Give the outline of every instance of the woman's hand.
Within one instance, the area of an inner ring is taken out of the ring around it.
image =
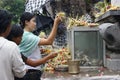
[[[55,21],[54,19],[54,24],[51,32],[47,39],[41,38],[41,39],[38,45],[52,45],[57,32],[57,30],[58,26],[61,21],[62,20],[60,16],[56,16]]]
[[[49,53],[47,57],[50,59],[51,59],[57,56],[57,53],[50,53],[50,55]]]
[[[56,16],[54,21],[57,25],[58,24],[62,21],[62,18],[59,16]]]

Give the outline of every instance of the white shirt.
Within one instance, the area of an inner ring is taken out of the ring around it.
[[[22,37],[22,40],[19,46],[20,48],[20,50],[22,54],[30,59],[35,60],[41,59],[41,54],[40,49],[38,45],[40,41],[40,37],[37,36],[30,32],[26,31],[24,31],[24,33]],[[27,69],[35,69],[40,70],[41,69],[41,65],[40,65],[36,67],[32,67],[27,65]]]
[[[28,58],[33,60],[37,60],[42,58],[40,50],[40,49],[37,45],[37,47],[33,53],[29,56],[28,57]],[[42,70],[42,66],[40,65],[36,67],[32,67],[28,65],[26,65],[27,69],[33,69]]]
[[[9,41],[6,39],[2,37],[0,37],[0,80],[14,80],[14,76],[18,77],[22,77],[26,74],[26,70],[25,65],[21,57],[18,46],[13,42]]]
[[[26,4],[25,5],[25,12],[31,12],[31,13],[35,11],[35,10],[39,10],[37,11],[42,12],[42,8],[41,7],[44,3],[45,5],[46,0],[27,0]]]
[[[116,6],[120,7],[120,0],[111,0],[111,4],[114,6]]]

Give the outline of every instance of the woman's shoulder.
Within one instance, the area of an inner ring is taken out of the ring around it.
[[[33,32],[24,31],[23,35],[24,37],[27,36],[37,36],[32,33]]]
[[[25,31],[23,35],[22,40],[30,40],[39,39],[40,37],[35,35],[31,32],[27,32]]]

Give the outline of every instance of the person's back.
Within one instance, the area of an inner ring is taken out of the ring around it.
[[[15,63],[17,63],[16,65],[18,64],[18,66],[21,64],[18,63],[17,62],[20,60],[20,56],[19,58],[20,54],[18,57],[18,54],[19,50],[16,44],[10,41],[9,41],[2,37],[0,37],[0,60],[1,58],[0,63],[0,69],[1,67],[0,74],[0,79],[3,80],[14,80],[14,74],[19,77],[20,77],[24,76],[25,72],[24,70],[25,70],[24,66],[22,67],[17,67],[13,65],[15,65]],[[20,71],[20,68],[23,70],[23,74],[21,74],[22,72]],[[18,73],[14,72],[14,70],[17,70]],[[20,74],[19,72],[21,72]],[[15,57],[17,58],[14,58]]]
[[[8,35],[11,29],[11,25],[12,17],[10,13],[4,10],[0,10],[0,80],[14,80],[14,76],[19,77],[23,77],[25,75],[26,71],[25,64],[22,60],[18,46],[14,43],[5,39]]]

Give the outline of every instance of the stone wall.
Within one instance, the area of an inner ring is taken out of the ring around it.
[[[83,14],[83,13],[86,9],[85,1],[83,0],[61,0],[61,2],[56,2],[57,7],[56,8],[56,12],[63,11],[67,13],[67,16],[74,17],[76,17],[78,14],[78,16]]]

